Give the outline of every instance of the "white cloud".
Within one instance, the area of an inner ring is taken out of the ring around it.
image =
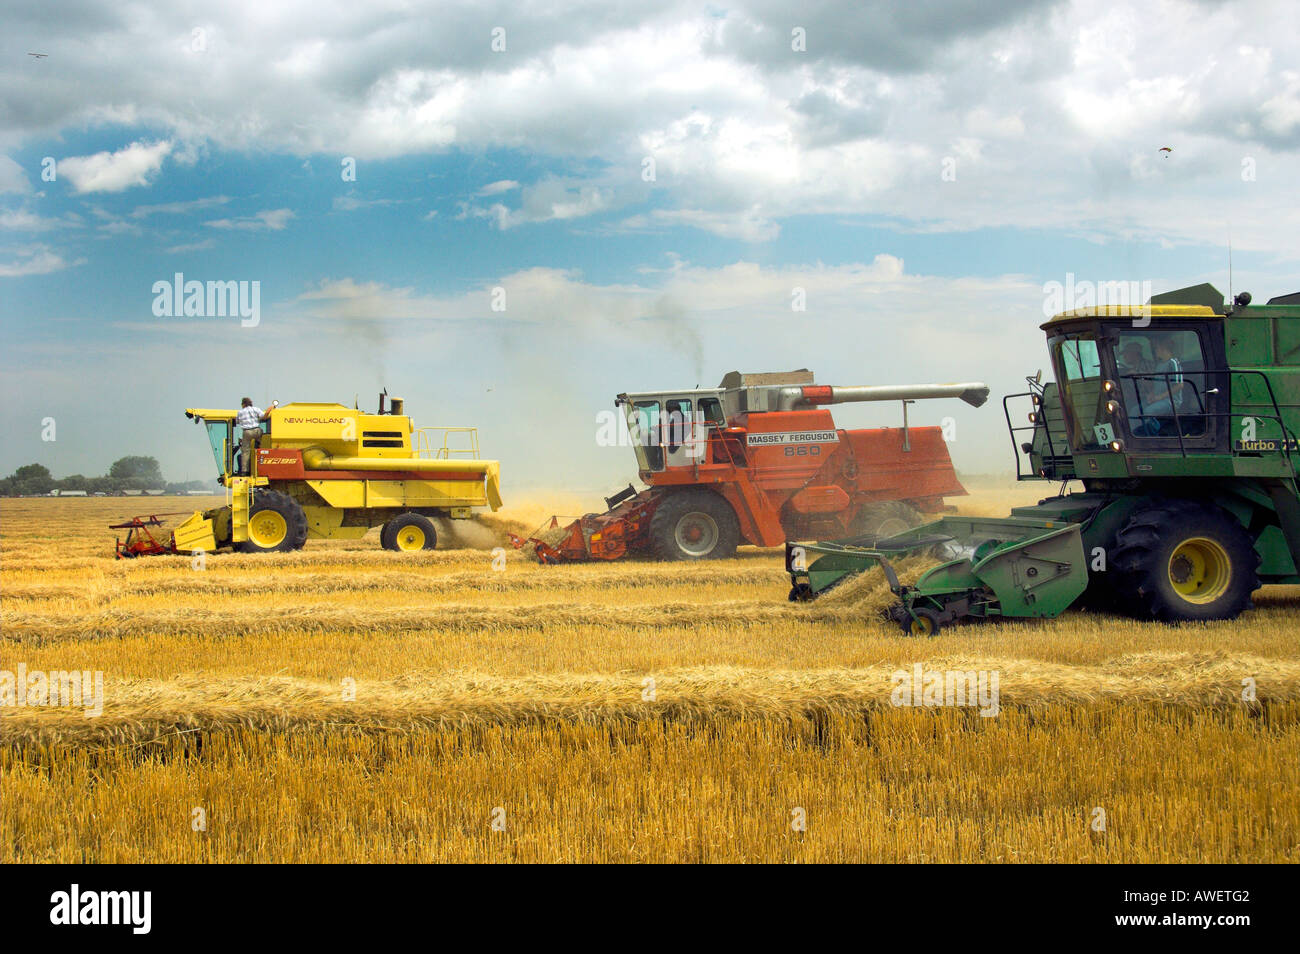
[[[31,186],[25,171],[20,165],[8,156],[0,155],[0,193],[27,193],[31,192]]]
[[[70,180],[76,192],[82,193],[101,192],[120,192],[132,187],[147,185],[150,177],[160,169],[163,162],[174,146],[170,140],[148,144],[137,141],[113,153],[103,152],[88,156],[64,158],[57,163],[57,173]]]
[[[499,201],[487,207],[466,205],[460,217],[470,216],[491,219],[498,229],[504,230],[527,224],[583,218],[622,205],[632,200],[632,187],[620,188],[608,180],[600,182],[585,182],[551,178],[522,188],[518,208],[512,208]]]
[[[230,201],[229,197],[221,195],[190,200],[140,206],[131,212],[132,218],[142,218],[158,214],[183,214],[226,204]]]
[[[138,223],[125,220],[126,219],[114,219],[114,220],[103,223],[97,227],[97,231],[109,235],[122,235],[126,234],[135,235],[139,235],[143,234],[143,230]]]
[[[56,220],[43,217],[25,209],[16,209],[0,211],[0,229],[6,229],[26,231],[42,231],[56,228],[60,223]]]
[[[737,239],[748,242],[764,242],[776,238],[780,230],[777,224],[761,212],[759,205],[740,212],[713,212],[695,209],[655,210],[648,216],[634,216],[624,221],[624,226],[631,229],[639,229],[652,222],[663,225],[689,225],[723,237]]]
[[[206,222],[206,226],[226,230],[265,231],[278,231],[283,230],[291,219],[295,218],[295,214],[292,210],[285,208],[271,210],[263,210],[252,216],[219,219]]]
[[[181,254],[208,250],[215,247],[215,239],[207,239],[191,243],[184,243],[168,247],[164,251],[170,254]]]
[[[353,211],[366,208],[390,206],[404,204],[414,200],[385,198],[375,199],[363,199],[353,196],[336,196],[333,201],[332,206],[335,211]]]
[[[9,261],[0,261],[0,277],[19,277],[29,275],[41,275],[53,273],[73,266],[83,264],[85,260],[68,261],[60,254],[44,246],[36,246],[19,252],[16,258]]]
[[[358,282],[351,278],[323,280],[296,299],[298,311],[313,318],[379,321],[406,319],[469,321],[493,320],[515,322],[573,324],[598,314],[610,322],[641,319],[654,314],[655,290],[643,287],[622,285],[596,286],[583,282],[577,271],[539,267],[514,272],[477,288],[453,296],[423,295],[408,287],[391,287],[378,282]],[[493,288],[505,289],[505,311],[493,310]]]
[[[1293,135],[1300,127],[1300,74],[1293,71],[1286,71],[1282,74],[1286,81],[1285,89],[1264,102],[1261,107],[1265,126],[1272,132],[1281,136]]]
[[[512,180],[500,180],[488,184],[477,191],[477,196],[488,196],[500,194],[504,192],[511,191],[519,188],[519,182]]]
[[[434,317],[427,312],[428,305],[415,304],[411,288],[392,288],[378,282],[357,283],[353,278],[325,279],[297,298],[298,303],[309,303],[301,310],[304,314],[314,317],[375,320],[418,316],[411,313],[413,308],[422,313],[418,317]],[[450,317],[450,314],[440,314],[435,317]]]

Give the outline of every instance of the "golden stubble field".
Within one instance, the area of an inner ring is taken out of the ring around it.
[[[493,560],[506,530],[532,529],[551,508],[579,511],[582,503],[558,498],[519,505],[461,529],[431,554],[387,554],[376,540],[313,543],[297,554],[157,558],[115,562],[109,524],[152,506],[158,512],[210,505],[199,499],[45,499],[0,501],[0,671],[103,671],[104,711],[92,719],[75,707],[7,706],[0,710],[0,861],[1235,861],[1300,861],[1300,590],[1276,587],[1257,594],[1258,608],[1235,623],[1171,627],[1076,612],[1049,623],[957,628],[921,642],[874,618],[890,596],[876,573],[813,604],[790,605],[779,552],[743,550],[738,560],[693,565],[634,562],[543,568],[513,550]],[[997,672],[1001,711],[989,718],[968,707],[916,708],[892,706],[893,672],[923,669]],[[994,514],[1051,493],[1052,487],[976,488],[961,510]],[[1242,680],[1254,680],[1257,702],[1242,701]]]

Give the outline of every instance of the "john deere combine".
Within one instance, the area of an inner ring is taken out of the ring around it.
[[[1296,430],[1300,425],[1300,294],[1287,295],[1255,307],[1245,292],[1228,305],[1213,286],[1205,284],[1153,297],[1147,305],[1066,311],[1043,324],[1055,382],[1031,376],[1029,391],[1003,399],[1017,461],[1017,478],[1062,482],[1062,493],[1000,519],[951,516],[883,539],[860,538],[817,544],[786,543],[786,560],[793,584],[791,600],[812,599],[856,573],[880,564],[900,602],[889,613],[908,633],[931,634],[953,622],[1004,617],[1054,617],[1076,603],[1163,621],[1231,619],[1250,606],[1252,592],[1263,583],[1300,583],[1300,498],[1296,478]],[[901,586],[888,560],[911,553],[937,553],[944,561],[911,585]],[[1071,481],[1082,483],[1082,492],[1064,492]]]
[[[194,513],[166,539],[159,539],[148,529],[162,524],[153,517],[116,525],[128,529],[127,539],[116,546],[119,558],[174,552],[212,551],[228,544],[243,552],[293,551],[302,547],[308,538],[359,538],[371,527],[382,526],[381,544],[389,550],[429,550],[436,546],[436,530],[430,518],[469,518],[476,507],[500,508],[498,461],[479,459],[476,430],[468,427],[415,428],[396,397],[387,409],[381,394],[378,413],[371,414],[336,404],[295,403],[273,408],[248,465],[237,460],[236,410],[186,409],[186,417],[204,424],[228,502],[224,507]]]

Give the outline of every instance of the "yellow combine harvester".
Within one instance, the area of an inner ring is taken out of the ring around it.
[[[361,538],[370,527],[382,526],[381,541],[386,550],[433,550],[437,536],[431,518],[468,519],[476,507],[500,508],[499,462],[479,459],[476,429],[467,427],[415,428],[396,397],[387,411],[381,394],[378,413],[371,414],[337,404],[296,403],[272,408],[247,468],[238,457],[234,410],[193,408],[185,410],[187,418],[204,423],[228,500],[224,507],[195,513],[176,528],[166,543],[155,541],[146,528],[160,525],[156,518],[140,518],[118,527],[129,528],[127,539],[116,546],[119,558],[169,552],[214,551],[229,544],[241,552],[291,551],[301,548],[308,538]]]

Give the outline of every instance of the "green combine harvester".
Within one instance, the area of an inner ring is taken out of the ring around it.
[[[1003,399],[1020,480],[1060,481],[1061,493],[1001,518],[950,516],[887,538],[786,544],[786,566],[793,583],[790,600],[810,600],[857,574],[879,564],[899,601],[888,615],[912,635],[934,635],[944,626],[966,620],[1055,617],[1074,604],[1161,621],[1232,619],[1251,606],[1251,595],[1261,584],[1300,584],[1300,492],[1296,477],[1296,430],[1300,425],[1300,292],[1252,306],[1247,292],[1228,304],[1212,285],[1204,284],[1152,297],[1148,305],[1108,306],[1064,312],[1044,324],[1055,382],[1042,382],[1042,372],[1028,379],[1030,390]],[[911,585],[901,585],[889,560],[924,552],[945,560]],[[1083,492],[1064,492],[1076,480]]]

